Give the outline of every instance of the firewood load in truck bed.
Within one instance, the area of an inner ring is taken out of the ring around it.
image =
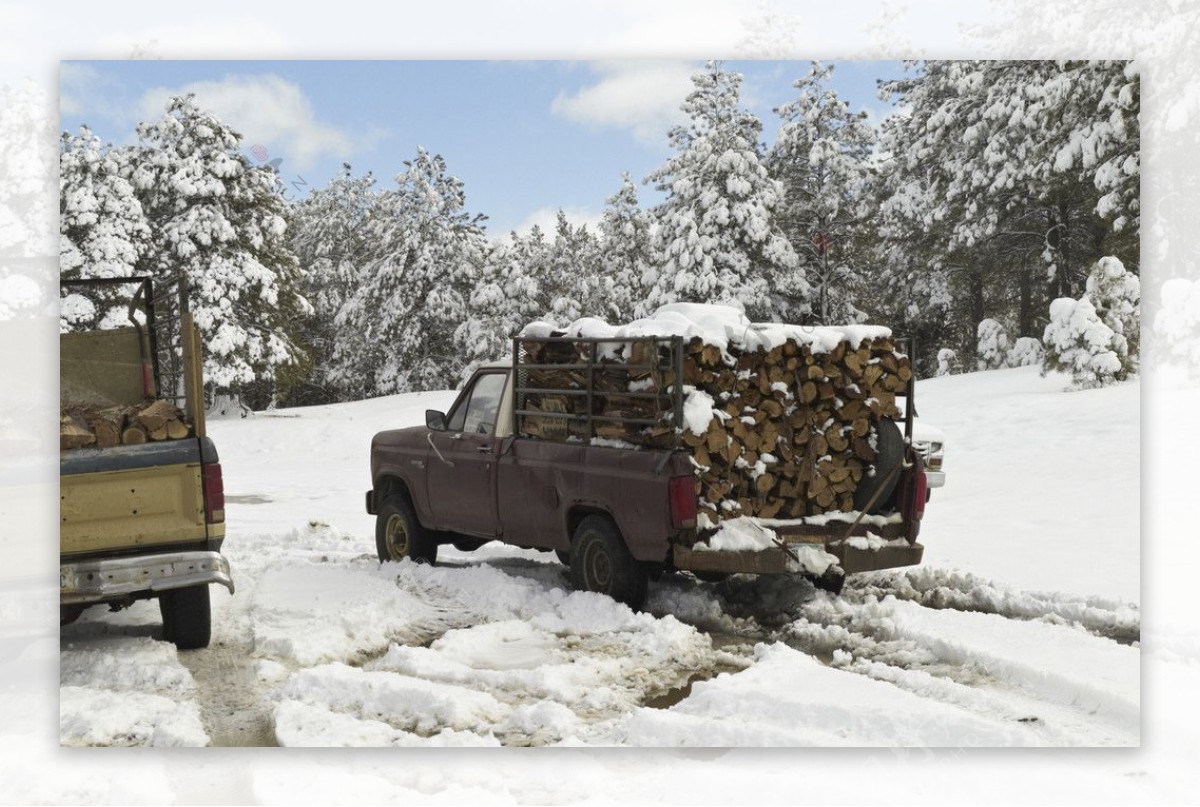
[[[721,519],[741,516],[786,519],[866,509],[880,479],[876,464],[881,450],[898,450],[899,431],[891,419],[900,415],[895,399],[910,389],[912,365],[887,328],[875,326],[812,327],[780,324],[754,324],[728,306],[678,304],[661,307],[652,317],[617,327],[592,319],[579,320],[561,331],[541,322],[526,327],[518,340],[519,360],[527,392],[518,406],[528,413],[518,421],[521,434],[547,439],[659,448],[675,445],[691,453],[696,478],[701,528],[715,526]],[[683,356],[671,356],[670,341],[648,337],[676,336]],[[560,341],[538,341],[547,337],[565,337]]]

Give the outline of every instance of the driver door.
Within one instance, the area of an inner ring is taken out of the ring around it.
[[[427,477],[430,502],[438,528],[481,537],[495,537],[499,532],[496,495],[496,471],[499,440],[495,435],[497,417],[508,374],[503,370],[478,372],[453,410],[447,415],[447,430],[430,432],[430,439],[436,451],[430,452]]]

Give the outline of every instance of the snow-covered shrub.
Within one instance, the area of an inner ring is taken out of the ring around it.
[[[1114,331],[1124,337],[1127,343],[1130,369],[1136,370],[1140,339],[1140,282],[1138,276],[1127,271],[1119,259],[1109,256],[1100,259],[1092,268],[1086,282],[1086,295],[1093,304],[1100,319]]]
[[[1174,279],[1165,282],[1161,288],[1161,307],[1154,317],[1153,330],[1157,350],[1155,354],[1167,362],[1181,366],[1193,376],[1200,377],[1200,280]]]
[[[938,351],[937,357],[938,365],[936,376],[944,376],[956,374],[961,372],[956,352],[948,348],[943,348]]]
[[[1009,352],[1007,358],[1007,363],[1010,367],[1033,366],[1042,364],[1044,357],[1044,350],[1040,341],[1033,337],[1019,337]]]
[[[977,370],[986,370],[1002,368],[1006,366],[1008,353],[1008,336],[1003,326],[997,320],[986,318],[979,323],[977,329]]]
[[[1126,339],[1114,331],[1100,319],[1093,304],[1086,295],[1082,299],[1060,298],[1052,302],[1050,309],[1050,321],[1044,332],[1045,350],[1042,373],[1055,370],[1071,373],[1075,387],[1086,388],[1102,386],[1126,378],[1128,367],[1121,357],[1128,357]]]

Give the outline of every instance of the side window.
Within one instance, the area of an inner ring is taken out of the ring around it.
[[[476,382],[469,402],[466,408],[465,421],[461,430],[468,433],[494,434],[496,419],[507,376],[505,373],[488,373],[479,377]]]
[[[447,430],[451,432],[458,432],[462,430],[464,420],[468,407],[469,399],[464,399],[450,414],[447,421]]]

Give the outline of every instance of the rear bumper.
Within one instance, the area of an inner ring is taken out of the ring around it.
[[[65,605],[70,604],[96,603],[144,592],[157,592],[204,584],[216,583],[224,586],[233,594],[234,588],[228,561],[217,552],[191,551],[139,557],[70,562],[60,564],[60,602]]]
[[[738,552],[720,551],[696,551],[682,547],[674,547],[675,568],[691,571],[758,574],[779,574],[794,573],[794,566],[789,566],[790,556],[783,548],[777,548],[759,551]],[[919,543],[902,546],[885,546],[874,549],[860,549],[844,545],[824,546],[825,551],[837,557],[839,566],[847,574],[914,565],[921,563],[924,547]]]
[[[790,548],[774,547],[758,551],[718,551],[687,548],[677,545],[672,549],[675,568],[692,571],[762,574],[781,574],[796,573],[798,560],[810,548],[821,550],[835,557],[838,565],[846,574],[915,565],[922,561],[924,546],[917,541],[921,521],[899,521],[881,524],[861,523],[850,524],[840,521],[829,521],[823,524],[805,523],[784,523],[767,521],[764,526],[770,526],[783,544]]]

